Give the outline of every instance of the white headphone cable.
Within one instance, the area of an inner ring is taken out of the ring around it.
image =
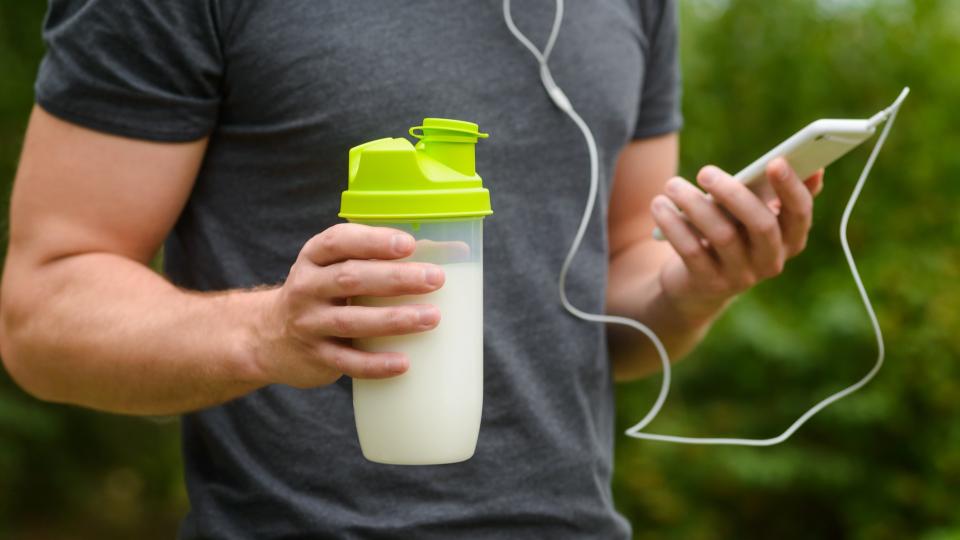
[[[687,444],[759,446],[771,446],[785,441],[813,416],[834,402],[847,396],[863,387],[876,375],[883,363],[885,351],[881,329],[849,248],[847,229],[849,218],[876,158],[894,122],[896,115],[908,89],[903,92],[894,104],[873,118],[886,123],[869,157],[843,213],[840,228],[840,240],[850,270],[873,327],[878,347],[878,357],[872,369],[860,380],[820,401],[806,412],[778,436],[765,439],[685,437],[646,433],[641,431],[658,415],[669,393],[671,377],[671,365],[668,352],[655,332],[641,322],[625,317],[583,312],[571,303],[566,294],[566,277],[589,224],[596,201],[598,186],[598,154],[595,140],[591,131],[554,80],[548,66],[548,61],[558,34],[563,15],[564,0],[557,0],[554,21],[545,49],[541,52],[516,26],[511,17],[510,0],[503,0],[503,14],[508,29],[533,55],[539,63],[541,82],[554,104],[572,120],[580,130],[587,145],[590,163],[590,185],[586,205],[574,239],[562,265],[558,281],[559,294],[562,305],[572,315],[586,321],[625,325],[635,329],[647,336],[655,347],[661,361],[663,373],[660,391],[653,405],[644,418],[624,432],[632,438]]]

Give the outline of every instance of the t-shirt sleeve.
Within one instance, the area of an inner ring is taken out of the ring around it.
[[[198,139],[209,133],[215,125],[220,102],[222,59],[214,0],[50,0],[42,35],[47,49],[39,68],[35,89],[36,101],[46,111],[65,120],[96,130],[129,137],[161,141],[186,141]]]
[[[640,0],[640,23],[647,42],[644,81],[641,93],[641,100],[633,138],[641,138],[655,136],[679,130],[683,123],[681,108],[681,76],[679,60],[677,1],[673,0]]]

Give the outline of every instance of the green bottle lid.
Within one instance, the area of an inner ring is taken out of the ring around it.
[[[403,220],[481,217],[492,213],[489,194],[475,168],[475,146],[478,140],[489,136],[485,133],[480,133],[477,124],[458,120],[435,118],[425,118],[422,125],[411,128],[409,133],[420,140],[415,147],[406,138],[385,138],[365,143],[350,149],[348,189],[342,193],[340,217],[352,220]]]

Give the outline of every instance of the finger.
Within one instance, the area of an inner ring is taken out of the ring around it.
[[[433,305],[421,304],[408,304],[396,306],[372,307],[354,305],[331,307],[316,311],[301,322],[304,327],[322,335],[346,338],[376,337],[401,335],[422,332],[433,329],[439,324],[441,317],[439,309]]]
[[[415,242],[412,236],[400,230],[384,227],[376,227],[351,223],[337,224],[327,229],[308,240],[301,250],[300,257],[322,266],[349,259],[397,259],[411,255],[415,248]]]
[[[652,200],[652,212],[654,220],[666,239],[681,258],[689,271],[693,274],[702,276],[719,274],[719,270],[715,262],[707,250],[701,243],[700,238],[694,231],[689,223],[681,217],[668,198],[663,195],[659,195]]]
[[[317,351],[321,358],[332,368],[344,374],[354,378],[372,379],[392,377],[405,372],[409,367],[409,360],[402,353],[386,352],[374,352],[362,351],[348,345],[327,340],[320,344]]]
[[[426,263],[361,260],[349,260],[319,268],[310,276],[313,281],[314,294],[323,298],[336,298],[362,295],[373,296],[394,296],[418,294],[424,294],[437,290],[443,285],[445,278],[443,270],[437,265]]]
[[[771,210],[747,187],[717,167],[709,166],[702,168],[697,180],[735,219],[739,220],[746,231],[750,242],[750,259],[755,271],[762,275],[770,275],[778,273],[782,266],[783,248],[779,221]]]
[[[791,256],[803,250],[812,220],[813,198],[811,193],[784,158],[778,158],[771,161],[767,167],[767,176],[781,202],[781,210],[778,217],[783,241],[787,256]]]
[[[707,239],[721,261],[722,271],[726,272],[737,273],[748,265],[746,248],[735,223],[713,202],[706,197],[704,193],[682,178],[676,177],[668,182],[666,190],[668,195],[684,213],[697,230]]]
[[[775,216],[779,216],[781,209],[782,205],[780,200],[775,198],[767,202],[767,205],[770,210]]]
[[[821,169],[803,181],[813,196],[816,197],[823,189],[824,169]]]

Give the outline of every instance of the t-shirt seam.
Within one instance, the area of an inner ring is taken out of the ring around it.
[[[144,125],[104,119],[101,115],[91,115],[81,112],[74,108],[66,105],[59,101],[38,93],[36,97],[37,104],[50,113],[63,119],[83,125],[99,131],[103,131],[114,134],[131,136],[148,139],[155,138],[171,139],[184,141],[195,140],[203,137],[209,131],[186,127],[179,129],[169,129],[171,130],[144,127]]]
[[[642,6],[637,7],[641,31],[645,38],[647,47],[644,53],[646,60],[644,68],[644,83],[639,92],[640,104],[635,120],[632,139],[636,139],[660,135],[680,130],[683,123],[681,108],[678,96],[681,80],[678,71],[675,76],[670,93],[666,99],[667,103],[662,103],[664,98],[660,93],[650,96],[646,95],[650,84],[650,76],[653,71],[659,72],[660,76],[665,76],[662,71],[678,69],[674,64],[665,66],[657,61],[655,66],[651,60],[657,60],[658,50],[662,45],[660,38],[668,11],[677,7],[665,1],[660,3],[654,17],[655,21],[646,25]],[[648,99],[653,101],[653,108],[646,106]],[[678,24],[674,21],[673,32],[678,32]],[[675,55],[671,61],[675,64],[678,60]]]
[[[683,121],[680,119],[671,119],[671,120],[663,123],[659,123],[647,126],[640,127],[634,131],[632,139],[638,139],[651,137],[676,132],[680,130],[683,126]]]

